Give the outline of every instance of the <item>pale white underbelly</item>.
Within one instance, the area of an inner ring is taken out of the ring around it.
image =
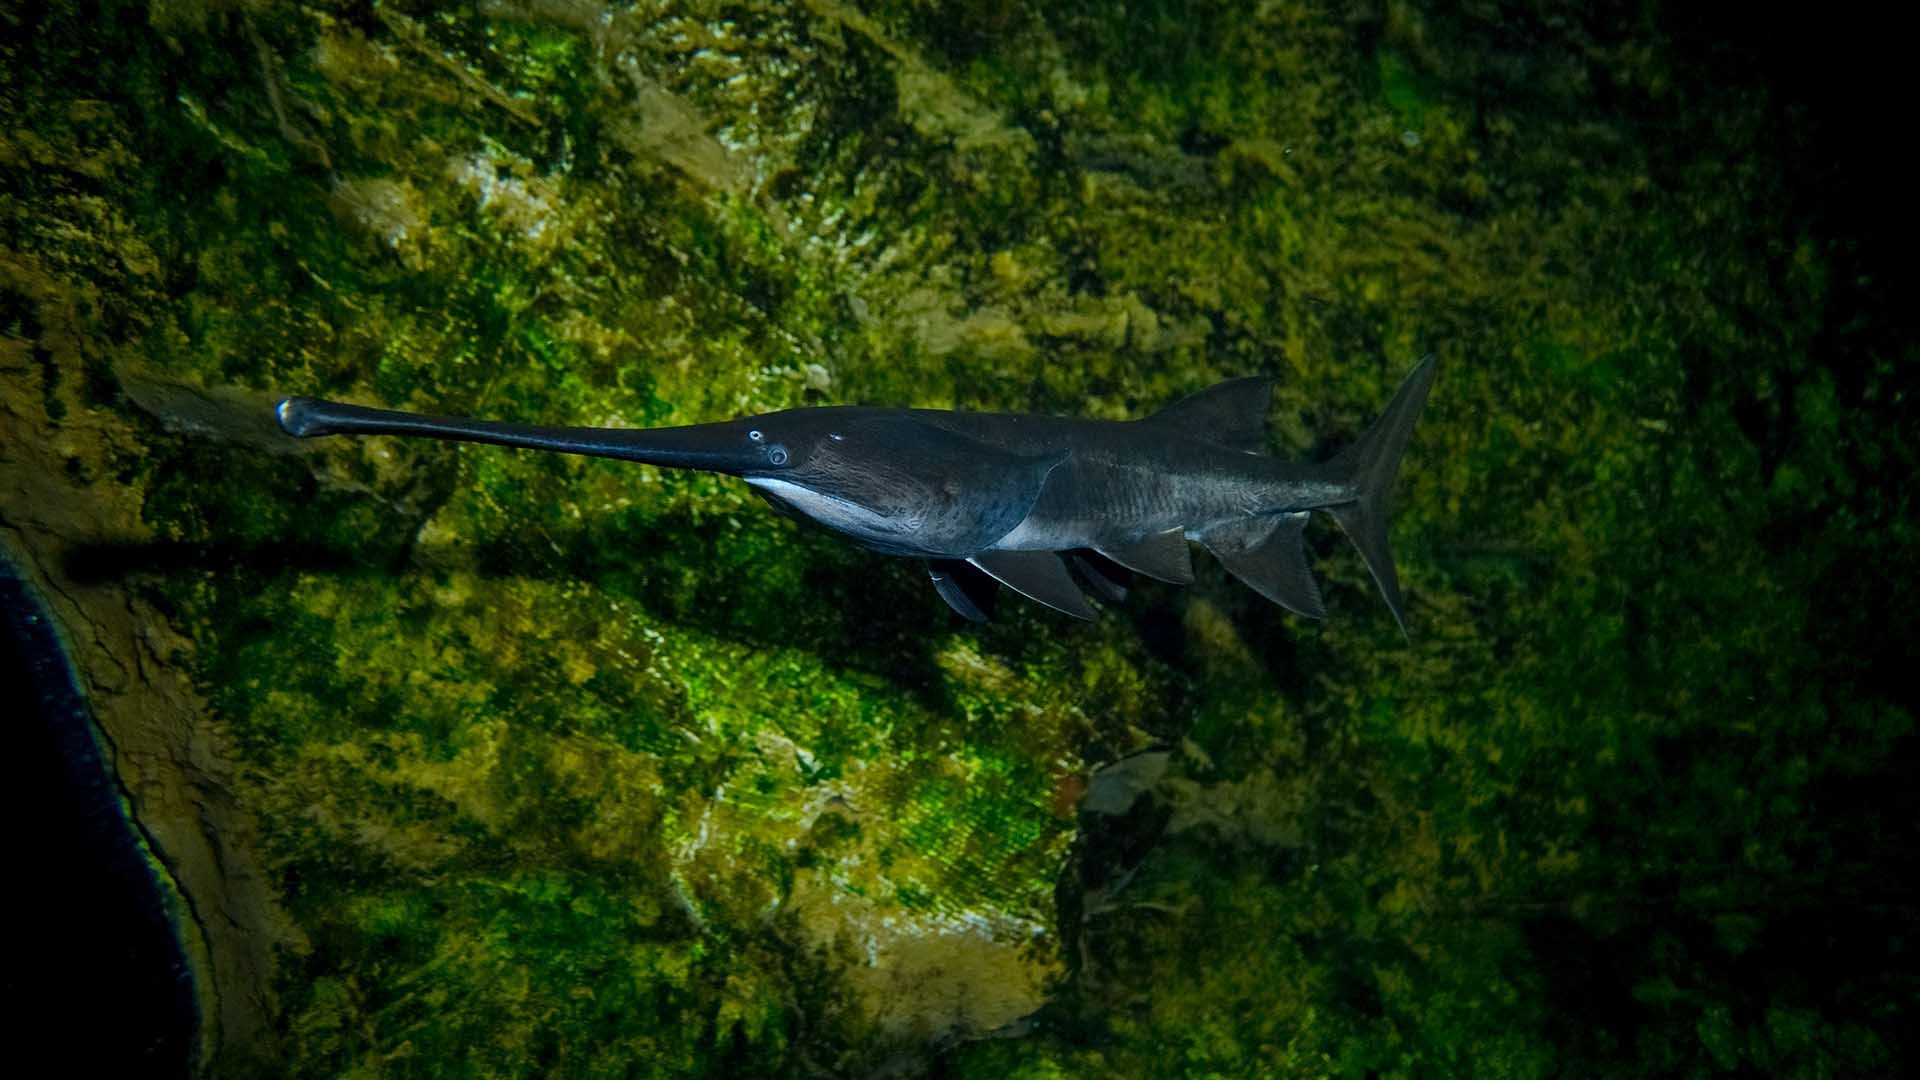
[[[1043,550],[1054,551],[1086,546],[1087,540],[1083,537],[1069,534],[1077,531],[1064,529],[1057,526],[1049,527],[1051,523],[1037,522],[1031,514],[1005,536],[993,544],[990,550],[1027,551]]]
[[[1097,541],[1085,530],[1061,523],[1040,521],[1030,515],[1004,537],[992,545],[988,550],[1019,551],[1062,551],[1079,548],[1099,547]],[[1185,529],[1185,539],[1198,540],[1203,527],[1188,525]],[[1142,527],[1139,534],[1143,536],[1160,530]]]

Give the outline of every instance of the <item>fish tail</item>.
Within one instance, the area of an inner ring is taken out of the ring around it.
[[[1405,636],[1407,632],[1403,601],[1388,542],[1387,527],[1390,514],[1390,495],[1407,442],[1435,377],[1435,357],[1430,353],[1407,375],[1387,408],[1360,439],[1343,450],[1328,465],[1359,490],[1356,501],[1326,508],[1355,545]]]

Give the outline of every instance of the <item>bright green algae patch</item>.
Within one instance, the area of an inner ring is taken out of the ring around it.
[[[784,1075],[889,1069],[978,1076],[1897,1071],[1915,988],[1899,881],[1912,805],[1894,793],[1912,752],[1911,700],[1891,688],[1915,573],[1910,449],[1889,433],[1916,359],[1834,284],[1847,251],[1793,211],[1784,162],[1752,151],[1776,116],[1743,85],[1697,81],[1655,23],[1596,26],[1541,9],[1521,50],[1488,25],[1267,5],[851,5],[798,5],[162,6],[51,14],[0,58],[10,128],[0,144],[9,379],[57,438],[85,439],[88,412],[144,410],[117,475],[74,480],[137,490],[155,540],[129,585],[170,613],[263,836],[266,876],[296,931],[279,959],[265,1044],[224,1047],[218,1070],[293,1075]],[[1395,530],[1414,634],[1405,644],[1333,530],[1312,537],[1333,615],[1324,626],[1286,617],[1206,565],[1191,591],[1149,586],[1091,627],[1007,598],[990,627],[955,626],[916,570],[795,529],[731,481],[565,457],[384,440],[275,445],[234,426],[182,428],[132,381],[334,395],[391,406],[557,423],[642,426],[841,401],[1132,417],[1221,376],[1277,373],[1276,450],[1296,455],[1352,437],[1426,349],[1443,367],[1403,477]],[[87,297],[91,351],[51,345],[47,281]]]

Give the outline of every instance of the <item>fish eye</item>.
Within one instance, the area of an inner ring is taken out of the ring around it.
[[[762,442],[764,438],[763,432],[757,430],[751,430],[747,433],[750,440],[756,442]]]
[[[773,466],[782,466],[788,463],[789,457],[788,452],[784,446],[776,444],[767,449],[767,459]]]

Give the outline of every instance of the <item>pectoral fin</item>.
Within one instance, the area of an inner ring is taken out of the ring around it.
[[[1210,529],[1200,537],[1202,543],[1233,575],[1260,594],[1290,610],[1312,618],[1323,618],[1326,610],[1304,555],[1303,535],[1308,513],[1287,513],[1250,518]]]
[[[933,585],[940,596],[955,612],[971,621],[984,623],[989,620],[993,609],[997,586],[993,580],[965,562],[954,560],[928,560],[927,566]]]
[[[1194,581],[1191,559],[1183,527],[1177,527],[1158,533],[1153,533],[1125,543],[1099,545],[1096,550],[1120,565],[1165,582],[1184,585]]]
[[[1090,620],[1095,618],[1096,612],[1073,580],[1065,565],[1056,553],[1043,551],[985,551],[967,560],[1007,586],[1038,602],[1075,617]]]

